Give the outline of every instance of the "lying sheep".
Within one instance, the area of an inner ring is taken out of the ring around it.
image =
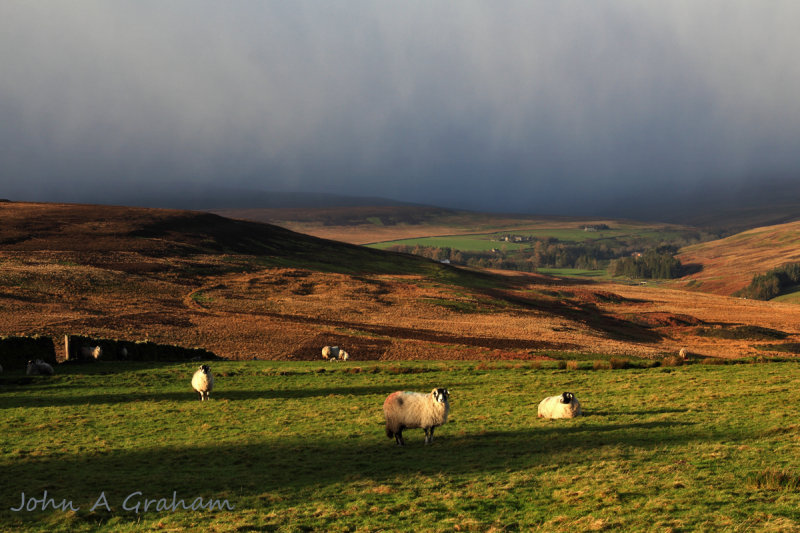
[[[449,413],[449,390],[442,388],[434,388],[431,393],[427,394],[405,391],[394,392],[386,398],[383,407],[386,423],[386,433],[389,438],[395,437],[397,445],[404,446],[405,442],[402,436],[402,430],[409,428],[422,428],[425,433],[425,445],[433,442],[434,428],[446,424]]]
[[[52,366],[45,362],[40,359],[36,359],[35,361],[28,361],[26,372],[27,375],[54,375],[54,370]]]
[[[102,355],[102,349],[100,345],[92,347],[93,346],[81,346],[81,359],[99,360]]]
[[[209,394],[213,388],[214,384],[213,376],[208,365],[201,365],[198,370],[194,374],[191,383],[194,390],[197,391],[200,396],[200,401],[209,400]]]
[[[573,418],[582,415],[581,407],[579,402],[573,393],[565,392],[559,395],[546,398],[539,403],[538,410],[538,417],[550,419]]]
[[[323,359],[330,361],[334,361],[341,360],[345,361],[349,359],[349,354],[341,348],[337,346],[325,346],[322,350],[322,355]]]

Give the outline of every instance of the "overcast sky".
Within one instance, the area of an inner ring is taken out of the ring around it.
[[[734,190],[749,179],[800,177],[800,1],[651,1],[358,1],[103,1],[59,2],[3,0],[0,4],[0,197],[30,200],[101,201],[106,191],[222,186],[274,191],[306,191],[390,197],[399,200],[485,210],[568,213],[615,201],[661,198],[714,185]]]

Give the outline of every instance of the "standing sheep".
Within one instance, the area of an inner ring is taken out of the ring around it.
[[[194,374],[191,383],[194,390],[198,392],[201,402],[209,399],[209,394],[213,388],[214,384],[213,376],[208,365],[201,365],[198,370]]]
[[[36,359],[35,361],[28,361],[26,372],[27,375],[54,375],[54,370],[52,366],[45,362],[40,359]]]
[[[425,445],[433,442],[434,428],[446,424],[449,413],[449,390],[442,388],[434,388],[430,394],[405,391],[394,392],[386,398],[383,407],[386,423],[386,433],[388,438],[395,438],[397,445],[404,446],[405,442],[402,436],[403,429],[422,428],[425,433]]]
[[[81,346],[81,358],[89,360],[99,360],[102,356],[102,349],[100,345],[92,347],[93,346]]]
[[[679,352],[679,357],[684,360],[688,360],[689,356],[688,352],[686,348],[681,348]]]
[[[337,346],[325,346],[322,350],[322,355],[323,359],[330,361],[336,361],[340,359],[345,361],[349,358],[349,354],[341,348]]]
[[[539,403],[538,410],[538,417],[550,419],[573,418],[582,415],[580,404],[574,394],[569,392],[565,392],[559,395],[546,398]]]

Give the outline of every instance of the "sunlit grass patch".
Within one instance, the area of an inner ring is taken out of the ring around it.
[[[188,383],[195,364],[106,363],[60,367],[55,377],[20,384],[4,373],[0,393],[0,420],[3,430],[0,460],[5,482],[0,486],[0,530],[19,531],[149,531],[153,529],[223,531],[382,531],[503,530],[536,531],[689,529],[725,531],[746,523],[751,530],[800,528],[800,460],[793,451],[800,432],[790,410],[775,408],[776,396],[787,406],[800,401],[800,365],[790,363],[614,369],[609,357],[577,361],[577,370],[538,365],[536,361],[457,362],[366,362],[323,365],[318,362],[222,361],[211,363],[217,382],[209,402],[198,402]],[[426,447],[422,430],[406,430],[407,447],[400,448],[384,435],[381,405],[392,390],[428,391],[441,385],[451,391],[451,417]],[[235,510],[123,512],[122,499],[138,490],[144,498],[220,498],[230,500]],[[566,390],[577,394],[585,415],[571,420],[538,420],[538,401]],[[8,509],[19,504],[21,492],[38,497],[46,490],[51,497],[72,499],[81,509],[74,513],[50,510],[19,514]],[[87,511],[104,490],[113,511]]]

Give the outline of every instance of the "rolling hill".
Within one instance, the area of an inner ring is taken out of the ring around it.
[[[800,222],[789,223],[756,228],[722,239],[690,246],[680,250],[679,259],[685,264],[692,264],[701,266],[700,271],[681,279],[677,285],[683,288],[724,295],[730,295],[749,284],[755,274],[762,274],[771,269],[789,263],[800,262]]]
[[[798,338],[799,306],[620,284],[570,280],[533,274],[467,270],[412,256],[371,249],[305,235],[268,224],[231,219],[203,212],[81,205],[11,203],[0,203],[0,335],[81,335],[207,348],[228,359],[317,360],[322,345],[344,345],[355,361],[371,359],[533,359],[633,357],[655,358],[687,346],[698,356],[731,357],[774,354],[777,341],[749,336],[708,336],[708,328],[725,331],[754,326],[782,331],[782,344]]]

